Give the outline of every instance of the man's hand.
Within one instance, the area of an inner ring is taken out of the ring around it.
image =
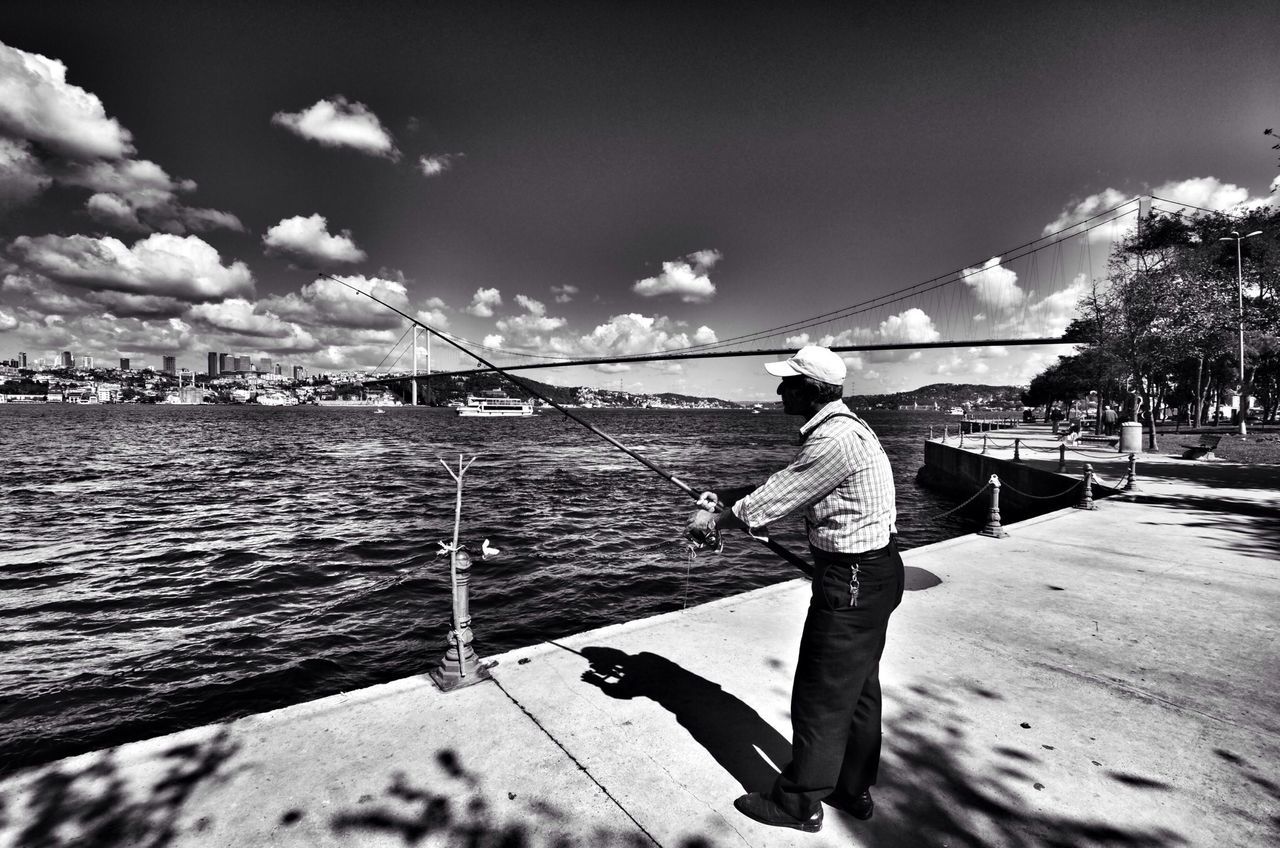
[[[710,511],[718,511],[720,507],[720,500],[717,494],[712,491],[703,491],[699,497],[697,504],[699,509]]]
[[[720,544],[716,513],[703,509],[698,509],[689,518],[686,529],[686,535],[694,545],[700,548],[707,547],[713,547],[718,548]]]

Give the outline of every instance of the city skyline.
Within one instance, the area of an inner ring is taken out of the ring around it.
[[[578,356],[618,355],[727,338],[863,301],[962,267],[986,275],[970,292],[975,313],[988,293],[1026,298],[1027,269],[1001,263],[998,253],[1144,192],[1211,210],[1274,202],[1275,159],[1261,130],[1274,125],[1280,22],[1265,3],[1219,3],[1210,17],[1189,5],[1137,2],[1093,16],[1075,10],[996,3],[974,8],[810,7],[785,11],[762,5],[727,17],[711,7],[566,3],[543,9],[511,4],[381,4],[374,10],[283,3],[245,7],[230,17],[214,4],[126,3],[108,7],[19,2],[9,8],[0,51],[0,346],[49,357],[71,347],[101,359],[178,357],[178,366],[202,372],[211,349],[332,371],[374,368],[408,329],[401,318],[316,275],[328,270],[436,327],[491,346],[522,346]],[[1066,347],[954,350],[848,356],[851,392],[888,392],[943,381],[1022,384]],[[769,399],[775,386],[756,358],[538,371],[546,382]],[[919,310],[843,331],[906,342],[931,337],[934,316]],[[1071,288],[1046,311],[1045,327],[1059,330],[1070,316]],[[458,355],[437,345],[432,371],[458,368]],[[1216,60],[1205,54],[1232,32]]]

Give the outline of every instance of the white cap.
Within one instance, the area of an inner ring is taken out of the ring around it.
[[[814,345],[802,347],[791,359],[782,362],[766,363],[764,368],[771,374],[778,377],[801,375],[810,377],[820,382],[835,385],[843,385],[847,372],[845,364],[841,357],[827,348]]]

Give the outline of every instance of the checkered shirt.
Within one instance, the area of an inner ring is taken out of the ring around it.
[[[895,489],[889,460],[876,435],[866,423],[852,414],[842,400],[827,404],[800,429],[801,449],[792,462],[733,505],[732,512],[754,532],[803,508],[811,544],[821,550],[843,553],[862,553],[885,546],[896,529]]]

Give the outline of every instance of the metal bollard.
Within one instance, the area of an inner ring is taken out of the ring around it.
[[[983,455],[987,454],[988,439],[987,435],[984,431],[982,439],[982,448],[981,452]]]
[[[929,439],[932,440],[934,439],[934,426],[930,424],[929,433]]]
[[[456,482],[455,520],[452,544],[444,548],[450,552],[450,564],[452,591],[452,628],[447,635],[448,647],[436,666],[428,674],[440,689],[447,692],[490,678],[489,670],[481,664],[472,646],[474,637],[469,609],[469,586],[471,558],[459,541],[463,486],[463,477],[475,457],[465,463],[460,454],[457,473],[441,460],[446,469]]]
[[[999,507],[999,493],[1001,484],[998,476],[993,474],[990,478],[991,496],[987,523],[977,534],[994,538],[1006,538],[1008,534],[1001,525]]]
[[[949,437],[949,426],[944,426],[943,442],[946,442]]]
[[[1058,463],[1057,473],[1066,473],[1067,470],[1066,465],[1066,448],[1064,443],[1060,447],[1059,465]]]
[[[1123,490],[1126,491],[1134,491],[1137,489],[1136,476],[1136,454],[1130,453],[1128,458],[1129,460],[1129,467],[1126,481]]]
[[[962,425],[959,432],[959,445],[962,449],[964,445],[964,440],[965,432],[966,428]]]
[[[1082,484],[1082,493],[1080,501],[1074,508],[1086,510],[1096,510],[1092,496],[1093,480],[1093,474],[1091,465],[1087,463],[1084,466],[1084,474]]]
[[[1014,462],[1022,462],[1020,454],[1020,439],[1015,437],[1014,444],[1015,449],[1013,459]]]

